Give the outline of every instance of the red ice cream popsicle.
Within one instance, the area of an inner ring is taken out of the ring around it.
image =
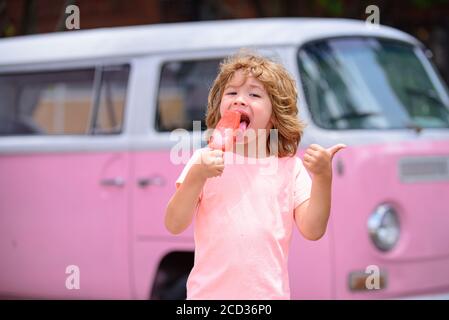
[[[231,149],[233,144],[235,141],[235,130],[239,128],[241,116],[240,112],[233,110],[226,110],[216,126],[212,135],[209,141],[209,147],[213,149],[219,149],[223,151],[227,151]]]

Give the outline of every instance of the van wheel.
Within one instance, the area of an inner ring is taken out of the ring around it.
[[[194,255],[193,252],[171,252],[162,259],[159,265],[153,284],[150,295],[150,299],[155,300],[182,300],[186,299],[186,284],[188,276],[193,266]]]

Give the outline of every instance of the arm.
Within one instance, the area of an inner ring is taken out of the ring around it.
[[[332,159],[336,152],[345,147],[342,143],[327,149],[325,149],[319,145],[313,144],[307,150],[304,156],[304,165],[308,171],[312,173],[312,187],[310,199],[304,202],[296,208],[294,213],[296,224],[299,230],[304,237],[309,240],[318,240],[323,237],[326,231],[330,214],[331,202],[332,168]]]
[[[197,164],[193,164],[186,176],[183,182],[169,201],[166,209],[165,220],[165,225],[168,231],[174,234],[178,234],[185,230],[192,222],[194,213],[199,201],[199,196],[204,185],[208,178],[221,175],[224,169],[223,158],[223,153],[218,150],[213,151],[207,150],[201,155],[201,161]]]
[[[325,234],[330,213],[331,201],[331,178],[324,178],[319,177],[312,179],[312,187],[310,199],[305,201],[295,209],[295,216],[296,224],[299,230],[304,237],[309,240],[318,240]]]

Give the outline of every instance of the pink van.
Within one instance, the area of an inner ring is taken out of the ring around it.
[[[449,97],[430,60],[430,53],[414,38],[400,31],[386,27],[371,28],[361,21],[322,19],[264,19],[174,24],[91,30],[21,37],[0,40],[0,293],[1,297],[141,299],[182,299],[185,295],[185,282],[193,263],[194,246],[192,228],[178,236],[171,235],[164,228],[165,207],[175,187],[174,182],[184,166],[170,160],[181,133],[187,138],[181,143],[191,151],[203,144],[201,132],[191,128],[204,128],[204,123],[196,122],[204,118],[208,89],[216,75],[219,61],[242,47],[251,47],[283,63],[297,80],[300,97],[300,117],[308,124],[301,145],[299,157],[310,143],[317,143],[325,147],[342,142],[349,146],[334,159],[333,205],[327,234],[319,242],[305,241],[294,231],[289,261],[292,299],[449,298]],[[180,160],[189,159],[189,153],[177,154]]]

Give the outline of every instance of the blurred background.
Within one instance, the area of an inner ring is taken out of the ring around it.
[[[303,77],[304,95],[317,126],[309,126],[310,143],[346,137],[362,143],[345,151],[336,166],[343,179],[335,179],[330,231],[321,241],[306,241],[295,232],[290,257],[292,298],[383,298],[440,294],[449,300],[449,203],[449,100],[432,69],[423,67],[428,57],[436,65],[445,82],[449,84],[449,0],[404,0],[390,1],[320,0],[0,0],[0,297],[129,298],[173,299],[185,297],[185,283],[193,264],[193,236],[191,228],[177,238],[167,232],[163,224],[166,205],[175,188],[174,182],[183,166],[170,162],[168,132],[178,128],[191,129],[192,121],[204,118],[205,100],[221,59],[217,53],[161,51],[157,41],[168,39],[182,49],[198,36],[199,47],[214,40],[225,48],[230,33],[254,40],[252,33],[245,33],[249,21],[240,21],[233,33],[222,32],[221,23],[197,24],[215,32],[201,38],[196,28],[179,35],[180,28],[126,28],[96,32],[98,38],[89,39],[89,29],[184,22],[273,17],[349,18],[365,21],[370,14],[366,10],[371,4],[379,7],[379,24],[394,27],[418,38],[432,52],[415,50],[412,46],[378,39],[332,39],[308,45],[298,51],[297,65]],[[67,7],[76,5],[80,12],[80,37],[69,35],[79,31],[67,29]],[[123,43],[142,45],[149,51],[142,55],[137,51],[121,59]],[[377,267],[380,293],[366,286],[371,266]],[[7,40],[23,36],[64,32],[62,37],[43,36],[14,41]],[[268,38],[263,29],[254,28],[264,41]],[[303,35],[293,29],[283,35]],[[84,61],[84,52],[95,56]]]
[[[11,37],[29,34],[46,33],[65,30],[64,22],[66,17],[65,8],[74,3],[81,11],[81,30],[94,28],[191,21],[272,17],[333,17],[366,20],[365,8],[370,5],[377,5],[380,10],[380,23],[400,29],[417,37],[434,53],[434,61],[447,83],[449,79],[449,64],[447,60],[449,53],[449,0],[400,0],[394,1],[324,0],[206,0],[105,0],[0,0],[0,37]]]

